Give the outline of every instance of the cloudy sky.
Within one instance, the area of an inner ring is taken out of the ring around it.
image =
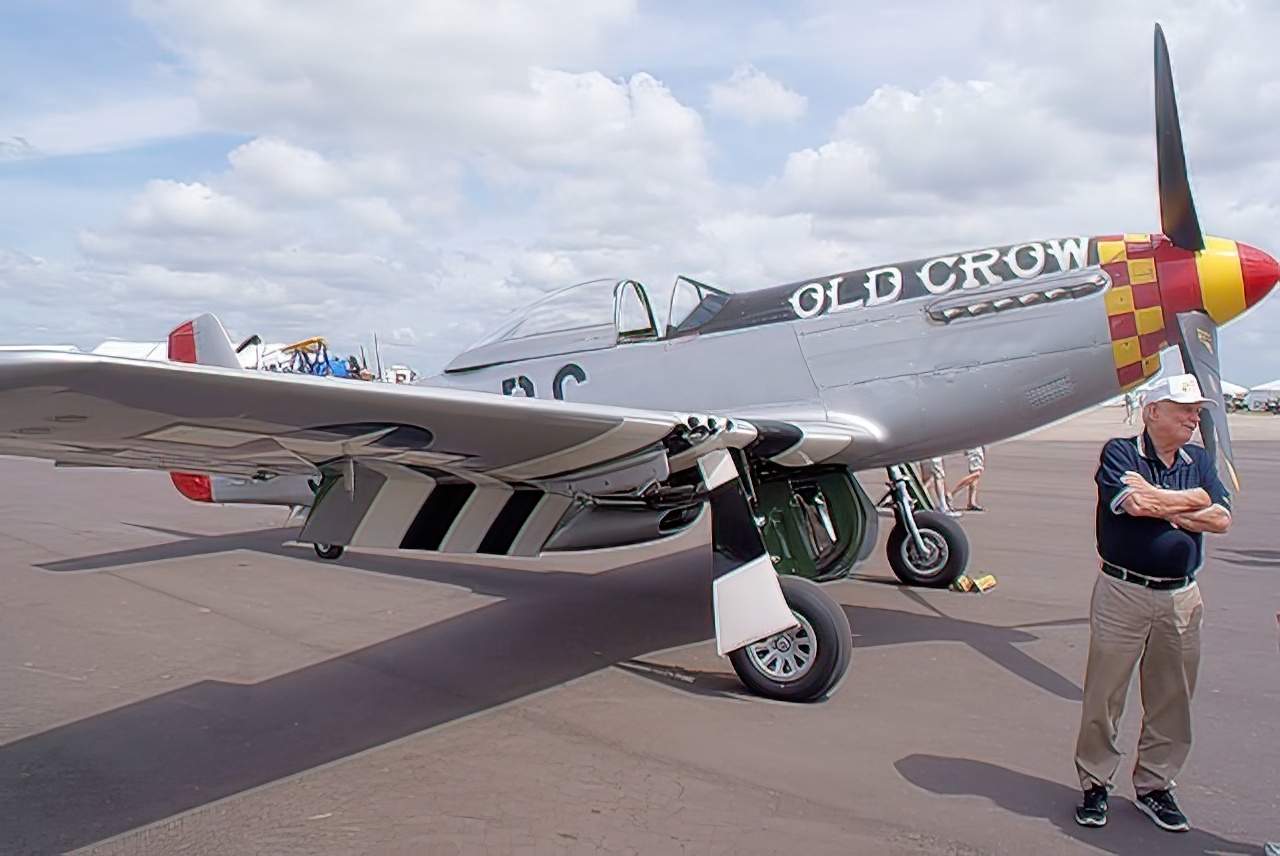
[[[552,288],[595,277],[633,277],[651,285],[660,304],[679,273],[738,290],[866,265],[1038,238],[1158,230],[1151,100],[1152,23],[1163,22],[1173,55],[1194,190],[1205,230],[1280,253],[1280,5],[1261,0],[985,2],[814,0],[679,3],[618,0],[8,0],[0,5],[0,342],[97,344],[108,337],[154,341],[194,313],[216,311],[235,338],[258,332],[274,342],[322,333],[346,353],[380,335],[386,359],[433,372],[511,311]],[[1245,385],[1280,377],[1280,297],[1223,331],[1224,374]]]

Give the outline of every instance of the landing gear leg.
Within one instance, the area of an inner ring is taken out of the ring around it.
[[[756,517],[748,497],[752,489],[747,464],[739,466],[728,452],[716,450],[697,462],[710,495],[712,534],[712,598],[718,654],[727,655],[743,683],[756,694],[780,700],[806,702],[820,699],[832,691],[848,669],[852,648],[852,635],[847,617],[838,603],[811,581],[795,577],[779,577],[760,533],[761,520]]]
[[[896,576],[907,585],[936,588],[947,588],[966,570],[969,556],[969,542],[961,526],[952,518],[933,510],[917,510],[918,506],[927,505],[914,474],[906,463],[888,467],[890,490],[896,522],[887,539],[887,559]]]

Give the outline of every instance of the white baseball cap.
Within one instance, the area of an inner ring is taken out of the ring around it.
[[[1211,400],[1203,397],[1201,389],[1193,374],[1182,374],[1167,377],[1159,380],[1146,390],[1143,396],[1143,402],[1144,406],[1161,401],[1171,401],[1182,404],[1207,403]]]

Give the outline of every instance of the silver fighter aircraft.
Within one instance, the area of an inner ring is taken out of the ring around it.
[[[0,452],[78,464],[184,471],[178,486],[198,500],[296,503],[309,509],[299,538],[330,559],[351,546],[456,554],[535,556],[643,543],[682,532],[709,510],[713,536],[712,589],[716,643],[749,689],[769,697],[804,701],[829,693],[850,663],[851,631],[842,609],[814,583],[843,577],[874,548],[878,515],[854,472],[886,467],[895,521],[887,542],[889,565],[906,584],[946,587],[964,570],[969,546],[956,521],[929,509],[906,462],[993,442],[1048,424],[1130,390],[1159,370],[1161,350],[1175,345],[1211,400],[1203,436],[1234,481],[1218,368],[1216,328],[1261,301],[1280,277],[1275,259],[1247,245],[1202,235],[1189,189],[1167,48],[1156,26],[1156,123],[1162,233],[1066,237],[939,255],[735,294],[680,276],[672,287],[661,326],[646,287],[627,279],[582,284],[553,293],[453,360],[442,374],[410,387],[243,371],[218,319],[205,315],[173,331],[170,364],[47,351],[0,352]]]

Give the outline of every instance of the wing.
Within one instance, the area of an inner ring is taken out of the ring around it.
[[[143,362],[81,353],[0,352],[0,453],[45,458],[63,463],[166,470],[191,470],[260,477],[314,473],[335,460],[352,459],[418,466],[442,466],[510,481],[541,479],[620,458],[654,446],[674,432],[687,430],[686,415],[543,401],[437,388],[366,383],[170,363]]]
[[[762,442],[772,456],[803,446],[805,432],[787,424],[755,426],[702,416],[529,399],[430,387],[367,383],[184,364],[144,362],[81,353],[0,352],[0,453],[43,458],[63,463],[237,474],[260,478],[304,474],[321,476],[300,540],[312,543],[462,553],[537,556],[556,533],[588,542],[616,524],[598,519],[596,496],[632,506],[622,514],[652,517],[660,532],[662,516],[711,505],[714,519],[740,522],[713,536],[717,552],[727,558],[714,569],[717,639],[724,652],[794,625],[728,450]],[[828,448],[831,442],[816,436],[817,447]],[[691,476],[673,479],[671,473],[685,470]]]

